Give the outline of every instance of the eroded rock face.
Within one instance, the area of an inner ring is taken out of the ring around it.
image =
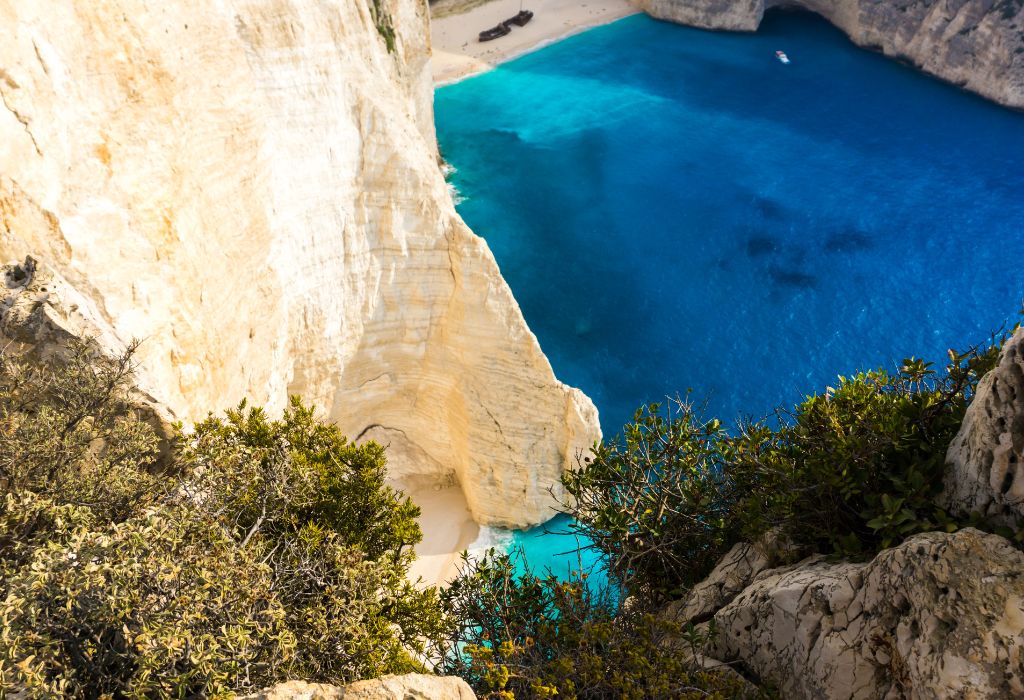
[[[820,14],[848,34],[855,43],[912,64],[926,72],[1011,107],[1024,109],[1024,3],[1016,0],[638,0],[639,7],[654,17],[710,29],[752,31],[757,29],[766,10],[775,7],[800,8]]]
[[[0,261],[34,256],[82,298],[95,326],[110,330],[116,345],[141,337],[142,387],[186,420],[234,405],[245,396],[276,411],[298,393],[352,436],[387,443],[393,474],[460,482],[473,516],[482,524],[525,527],[550,517],[548,488],[599,435],[596,411],[587,397],[557,381],[483,241],[468,230],[455,211],[438,166],[433,132],[426,3],[415,0],[381,0],[382,15],[375,17],[373,0],[338,2],[287,0],[45,2],[0,1]],[[389,52],[387,25],[396,32]]]
[[[982,378],[959,432],[947,451],[947,468],[940,502],[950,510],[961,515],[977,512],[992,522],[1015,527],[1024,516],[1024,330],[1019,330],[1003,346],[997,367]]]
[[[378,679],[357,682],[343,687],[295,681],[283,683],[240,700],[475,700],[476,696],[468,685],[459,677],[443,677],[420,674],[408,674],[397,676],[388,676]]]
[[[673,618],[691,622],[704,622],[753,582],[758,575],[787,561],[793,561],[797,558],[796,549],[780,539],[777,532],[772,531],[755,543],[743,542],[735,544],[705,579],[693,587],[685,598],[670,605],[666,613]]]
[[[717,627],[709,651],[715,658],[734,663],[781,688],[783,697],[796,699],[911,698],[1006,698],[1024,695],[1024,555],[1003,538],[967,528],[954,534],[930,533],[915,536],[866,563],[834,563],[817,556],[792,566],[765,571],[713,616]]]

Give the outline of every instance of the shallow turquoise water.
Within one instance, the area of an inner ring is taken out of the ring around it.
[[[463,200],[458,209],[471,227],[487,241],[559,378],[582,389],[597,402],[606,434],[615,434],[639,404],[692,389],[714,414],[728,421],[742,414],[760,416],[832,382],[837,374],[894,363],[911,354],[941,361],[947,348],[978,342],[1015,315],[1024,293],[1024,118],[853,45],[834,28],[809,14],[771,14],[756,35],[708,33],[635,16],[582,34],[435,93],[438,138]],[[787,52],[793,63],[785,67],[773,58],[776,48]]]

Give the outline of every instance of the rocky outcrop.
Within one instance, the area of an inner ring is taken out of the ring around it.
[[[835,562],[816,556],[791,566],[761,571],[740,592],[714,612],[709,654],[780,688],[783,697],[795,699],[954,698],[1006,698],[1024,695],[1024,554],[1000,537],[968,529],[953,534],[931,533],[914,536],[898,546],[882,552],[868,563]],[[749,567],[741,566],[741,577],[749,577]]]
[[[670,605],[666,611],[669,618],[691,622],[704,622],[751,584],[760,573],[797,558],[795,548],[783,541],[776,532],[770,532],[755,543],[741,542],[733,546],[705,579],[694,586],[685,598]]]
[[[388,676],[378,679],[357,682],[343,687],[294,681],[283,683],[240,700],[475,700],[476,696],[468,685],[459,677],[442,677],[423,674],[408,674],[399,676]]]
[[[351,436],[387,443],[393,475],[460,482],[473,516],[484,525],[527,526],[550,517],[548,488],[599,435],[595,408],[585,396],[557,381],[486,246],[457,216],[439,168],[433,135],[426,3],[415,0],[227,0],[223,2],[110,0],[101,3],[0,1],[0,259],[21,260],[31,254],[58,277],[79,312],[120,346],[140,337],[143,388],[187,420],[233,405],[244,396],[277,411],[292,393],[302,395]]]
[[[855,43],[907,62],[928,73],[1011,107],[1024,110],[1024,2],[1017,0],[638,0],[639,7],[654,17],[710,29],[753,31],[759,26],[766,10],[776,7],[799,8],[819,14],[847,33]]]
[[[991,522],[1016,528],[1024,517],[1024,329],[1018,331],[1004,344],[996,367],[981,379],[972,402],[966,412],[962,426],[947,452],[947,468],[940,502],[951,511],[962,516],[975,512]]]
[[[0,353],[26,354],[47,359],[64,352],[72,339],[79,339],[91,343],[96,352],[119,354],[123,351],[111,329],[98,326],[90,320],[97,316],[89,300],[81,295],[56,273],[39,268],[37,261],[28,256],[22,263],[0,266],[0,337],[5,341]],[[174,434],[173,423],[177,417],[151,395],[134,386],[129,394],[138,416],[152,427],[158,440],[160,461],[171,458]]]

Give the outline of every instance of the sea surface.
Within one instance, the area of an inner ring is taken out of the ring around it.
[[[458,210],[474,231],[486,239],[558,378],[585,391],[597,404],[606,436],[616,434],[640,404],[687,392],[728,424],[740,416],[761,417],[859,369],[894,366],[906,356],[942,362],[949,347],[965,348],[1017,319],[1024,292],[1024,117],[851,44],[844,35],[814,15],[771,13],[756,34],[710,33],[635,16],[578,35],[435,93],[438,140],[461,199]],[[565,568],[555,555],[573,544],[538,531],[515,536],[535,565]],[[777,62],[774,51],[785,50],[792,64]]]

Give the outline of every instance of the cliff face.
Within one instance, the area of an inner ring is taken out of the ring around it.
[[[348,434],[387,443],[394,474],[459,480],[475,519],[486,524],[523,527],[549,517],[547,489],[571,459],[599,435],[595,408],[585,396],[557,381],[485,245],[457,217],[437,165],[433,133],[426,3],[405,0],[370,0],[282,0],[46,2],[0,1],[0,256],[6,261],[32,255],[90,303],[77,311],[120,342],[142,337],[143,388],[186,419],[232,405],[244,396],[279,410],[291,392],[314,402]]]
[[[800,8],[820,14],[848,34],[856,44],[908,62],[928,73],[1011,107],[1024,110],[1024,0],[735,0],[638,0],[639,6],[654,17],[709,29],[752,31],[757,29],[766,10],[775,7]]]

